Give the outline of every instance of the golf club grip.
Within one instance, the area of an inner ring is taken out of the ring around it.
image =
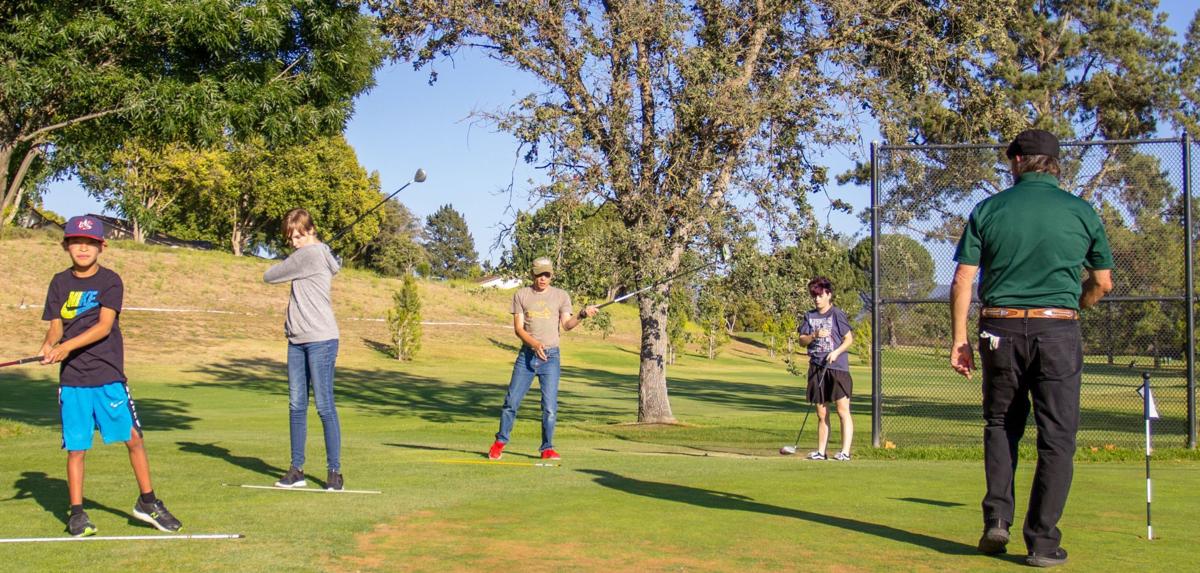
[[[3,367],[19,365],[41,360],[44,356],[33,356],[12,361],[0,363],[0,367]]]

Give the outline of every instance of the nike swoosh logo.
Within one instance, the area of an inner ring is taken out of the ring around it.
[[[116,408],[123,404],[123,401],[120,401],[116,402],[110,402],[110,404],[109,404],[111,408]]]

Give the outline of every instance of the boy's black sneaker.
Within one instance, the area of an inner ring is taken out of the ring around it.
[[[1005,553],[1007,545],[1010,539],[1009,530],[1009,526],[1005,521],[998,519],[993,519],[986,522],[984,530],[977,547],[981,553],[992,555]]]
[[[85,512],[81,512],[69,516],[67,527],[69,534],[74,537],[83,537],[93,535],[98,531]]]
[[[330,470],[327,474],[326,489],[330,491],[341,491],[344,487],[344,479],[341,473]]]
[[[1040,553],[1029,553],[1026,558],[1026,564],[1031,566],[1040,567],[1051,567],[1065,564],[1067,560],[1067,553],[1064,548],[1060,547],[1053,552],[1048,554]]]
[[[291,488],[306,487],[307,484],[302,470],[293,466],[289,468],[285,476],[275,483],[275,487]]]
[[[133,515],[140,520],[150,524],[161,531],[168,532],[175,532],[180,530],[182,526],[181,522],[172,515],[165,507],[162,501],[157,499],[151,503],[145,503],[138,499],[135,503],[133,510]]]

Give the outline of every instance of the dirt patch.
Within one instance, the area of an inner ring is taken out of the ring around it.
[[[717,564],[689,555],[688,549],[647,543],[622,546],[619,550],[601,541],[586,543],[557,540],[549,544],[534,539],[524,540],[502,539],[488,535],[498,530],[520,531],[520,521],[511,517],[469,521],[438,519],[433,512],[422,511],[376,527],[373,531],[357,536],[355,555],[325,558],[324,569],[339,573],[367,571],[492,571],[513,570],[537,572],[566,570],[619,572],[650,571],[724,571],[732,569],[729,563]]]

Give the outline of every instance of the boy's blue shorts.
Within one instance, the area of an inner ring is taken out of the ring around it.
[[[85,451],[91,448],[94,431],[99,428],[104,443],[125,442],[131,439],[132,431],[136,429],[140,437],[142,432],[137,416],[134,403],[124,382],[114,382],[98,387],[81,387],[59,386],[59,395],[63,448],[69,451]]]

